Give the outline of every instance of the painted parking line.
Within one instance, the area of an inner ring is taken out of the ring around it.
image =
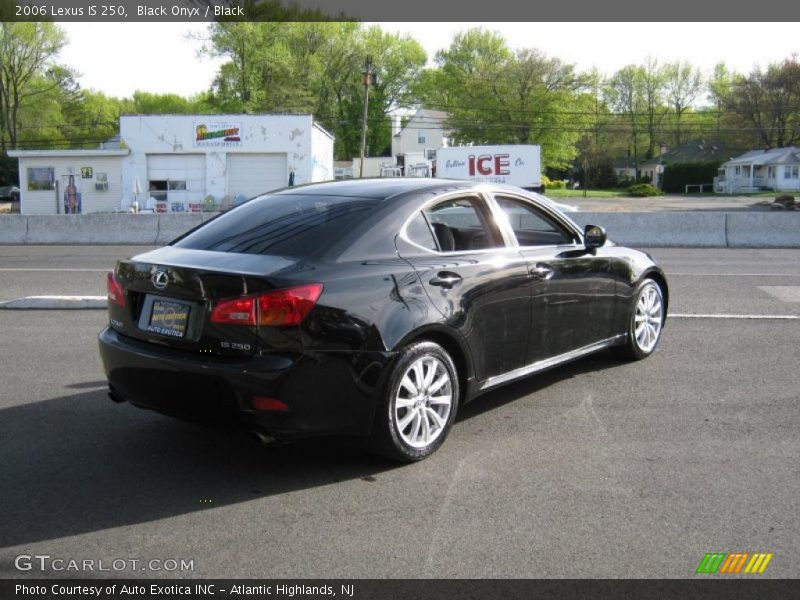
[[[686,318],[709,319],[731,319],[754,320],[800,320],[800,315],[765,315],[743,314],[698,314],[676,313],[674,314],[668,314],[668,318]]]
[[[103,309],[107,307],[107,296],[72,296],[44,295],[42,296],[30,296],[2,302],[0,302],[0,309],[17,310],[65,310],[88,309]]]
[[[667,272],[666,276],[686,276],[709,277],[800,277],[800,273],[729,273],[707,272]]]
[[[0,272],[102,272],[106,273],[110,271],[110,268],[105,269],[87,268],[4,268],[0,267]]]

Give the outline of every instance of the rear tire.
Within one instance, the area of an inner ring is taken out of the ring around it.
[[[444,348],[432,342],[424,341],[411,344],[399,352],[388,376],[377,411],[371,439],[371,448],[375,452],[396,461],[405,462],[419,461],[433,454],[444,442],[456,416],[460,391],[457,371],[451,358]]]
[[[641,360],[651,355],[655,350],[660,340],[663,329],[665,315],[663,293],[657,282],[649,278],[645,278],[639,283],[633,296],[628,322],[627,336],[624,345],[614,349],[622,357],[632,360]]]

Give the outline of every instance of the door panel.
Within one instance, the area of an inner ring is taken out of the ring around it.
[[[542,319],[534,319],[532,323],[531,340],[528,356],[530,362],[554,356],[610,338],[615,304],[615,279],[609,258],[587,252],[583,247],[562,247],[553,248],[521,248],[521,253],[527,259],[529,268],[534,272],[531,284],[535,302],[539,302]],[[537,267],[547,271],[546,279],[539,274]]]
[[[603,249],[587,250],[574,233],[547,211],[522,198],[495,194],[494,199],[506,217],[506,223],[520,244],[519,252],[526,258],[531,279],[532,309],[531,331],[527,357],[528,364],[586,346],[610,337],[615,303],[615,278],[610,259],[603,254]]]
[[[458,330],[466,341],[472,353],[476,378],[480,380],[509,371],[524,365],[531,317],[530,283],[527,272],[527,262],[515,249],[500,249],[495,252],[465,252],[439,258],[421,257],[409,257],[409,261],[416,270],[429,297],[448,325]]]
[[[472,354],[476,379],[481,380],[524,366],[531,316],[530,284],[526,261],[515,248],[509,248],[484,199],[479,196],[462,196],[441,201],[423,211],[439,254],[422,250],[429,246],[429,240],[425,240],[417,218],[411,220],[415,227],[405,233],[420,250],[401,253],[414,267],[432,303],[441,314],[445,323],[459,332],[466,341]]]

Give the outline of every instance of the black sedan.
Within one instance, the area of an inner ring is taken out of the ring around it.
[[[377,452],[409,462],[427,457],[443,443],[460,404],[498,386],[609,347],[636,360],[656,350],[667,313],[668,289],[664,273],[647,254],[608,242],[602,227],[588,226],[582,231],[547,199],[517,188],[435,179],[383,179],[314,184],[263,195],[196,228],[165,247],[122,261],[108,277],[109,325],[98,337],[112,399],[187,419],[226,419],[248,428],[265,441],[323,434],[365,435]]]

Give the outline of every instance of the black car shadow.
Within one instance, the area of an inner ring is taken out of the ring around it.
[[[325,438],[269,447],[260,446],[241,431],[186,423],[126,405],[115,406],[107,397],[105,390],[95,390],[0,410],[0,515],[0,548],[159,519],[278,494],[362,477],[368,486],[378,474],[397,465],[365,453],[357,441]]]
[[[240,431],[186,423],[126,405],[113,405],[102,388],[0,410],[0,512],[4,524],[0,528],[0,547],[14,546],[144,522],[347,480],[363,479],[368,486],[378,479],[381,473],[400,466],[366,453],[358,440],[325,438],[267,447],[258,445]],[[498,389],[462,407],[458,420],[470,419],[577,374],[619,365],[618,361],[599,355]],[[101,381],[69,386],[78,389],[95,388]]]
[[[557,382],[572,378],[578,375],[595,371],[605,371],[625,365],[625,361],[620,359],[610,351],[605,351],[578,360],[513,382],[481,395],[459,408],[457,422],[466,420],[479,416],[484,413],[520,399],[525,396],[538,393]]]

